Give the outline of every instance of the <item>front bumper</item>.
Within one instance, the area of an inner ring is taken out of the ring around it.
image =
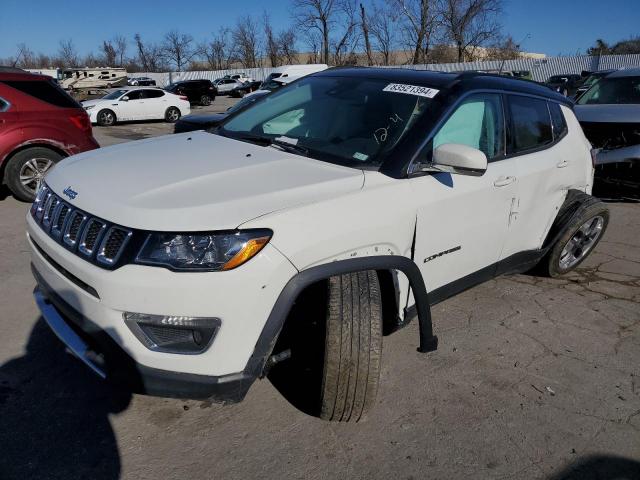
[[[34,298],[44,320],[69,351],[100,377],[115,385],[134,392],[158,396],[180,398],[205,399],[228,403],[236,403],[243,399],[256,377],[246,373],[218,376],[211,376],[181,373],[157,369],[138,364],[108,335],[95,324],[75,310],[51,289],[32,266],[33,272],[38,284],[34,292]]]
[[[39,283],[43,284],[73,310],[110,338],[137,366],[138,370],[151,369],[188,375],[211,377],[224,377],[238,375],[246,370],[271,311],[283,287],[298,272],[278,250],[269,244],[253,259],[237,269],[224,272],[172,272],[164,268],[139,265],[125,265],[114,270],[105,270],[77,256],[48,235],[28,213],[27,217],[28,237],[33,266],[39,277]],[[221,325],[212,344],[206,351],[196,354],[178,354],[150,350],[137,338],[123,319],[124,312],[164,315],[220,318]]]

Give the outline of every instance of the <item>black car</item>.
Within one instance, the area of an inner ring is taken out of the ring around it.
[[[241,98],[245,95],[249,93],[259,89],[262,82],[260,81],[248,81],[243,84],[236,87],[231,90],[230,95],[233,97]]]
[[[175,123],[174,129],[174,133],[181,133],[212,128],[218,125],[231,114],[243,110],[251,105],[256,101],[269,93],[265,92],[257,92],[252,95],[242,99],[224,113],[205,115],[190,115],[183,117]]]
[[[564,95],[571,97],[575,95],[576,91],[582,80],[582,76],[578,74],[565,74],[561,75],[556,75],[552,76],[545,82],[547,86]]]
[[[216,88],[210,80],[200,79],[202,80],[189,80],[172,83],[165,88],[165,90],[175,94],[186,96],[190,103],[206,106],[216,99],[215,98],[218,92]]]

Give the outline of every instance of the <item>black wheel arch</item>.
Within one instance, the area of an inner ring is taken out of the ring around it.
[[[336,275],[368,270],[377,271],[380,278],[389,286],[389,281],[394,282],[390,271],[399,270],[407,276],[415,298],[420,330],[420,344],[417,351],[424,352],[429,352],[437,349],[438,339],[433,333],[430,307],[427,290],[419,268],[410,258],[395,255],[356,258],[338,261],[309,268],[300,272],[290,279],[281,292],[265,324],[255,347],[254,351],[247,364],[243,373],[254,378],[263,376],[265,366],[274,348],[280,333],[296,299],[307,287]],[[384,295],[396,295],[392,292]]]

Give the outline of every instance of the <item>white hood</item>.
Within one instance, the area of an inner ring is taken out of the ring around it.
[[[161,231],[198,231],[232,229],[249,220],[281,209],[330,198],[363,188],[364,176],[362,171],[298,156],[269,147],[259,146],[204,132],[190,132],[127,143],[80,154],[61,161],[46,177],[46,182],[58,194],[74,206],[112,222],[132,228]],[[74,200],[70,199],[62,193],[68,187],[78,193]]]

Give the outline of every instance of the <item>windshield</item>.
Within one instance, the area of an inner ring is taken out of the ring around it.
[[[250,108],[239,113],[224,123],[217,133],[221,135],[263,145],[276,145],[283,149],[285,144],[310,157],[347,166],[366,167],[379,166],[384,156],[393,150],[424,112],[432,100],[424,92],[430,90],[425,87],[418,87],[420,95],[384,90],[390,85],[388,81],[356,78],[332,77],[307,77],[269,95]],[[402,85],[397,90],[410,88]]]
[[[102,98],[107,100],[111,100],[119,98],[121,95],[125,94],[128,90],[123,89],[119,89],[110,93],[103,97]]]
[[[237,103],[231,107],[227,109],[227,113],[231,114],[244,109],[254,102],[263,96],[259,94],[253,94],[242,99]]]
[[[621,77],[611,78],[607,77],[594,84],[577,102],[579,105],[598,104],[640,104],[640,77]]]

